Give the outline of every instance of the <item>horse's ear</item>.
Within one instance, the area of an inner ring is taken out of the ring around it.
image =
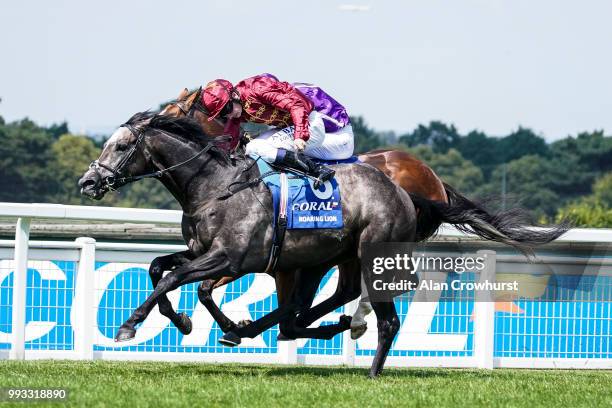
[[[190,94],[187,98],[187,102],[192,104],[196,102],[199,98],[201,93],[202,88],[200,87],[198,90]]]
[[[184,88],[180,93],[177,98],[177,100],[182,100],[188,96],[189,92],[190,91],[186,88]]]

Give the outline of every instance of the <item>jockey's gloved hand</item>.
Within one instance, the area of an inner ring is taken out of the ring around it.
[[[294,142],[295,148],[296,146],[297,151],[301,152],[305,149],[306,145],[306,142],[302,139],[295,139]]]

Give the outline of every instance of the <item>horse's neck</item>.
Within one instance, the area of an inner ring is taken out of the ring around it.
[[[191,214],[201,205],[211,200],[216,200],[218,196],[227,191],[227,186],[236,179],[243,169],[242,167],[228,165],[218,158],[208,153],[205,153],[193,161],[163,175],[160,180],[177,200],[181,206],[184,213]],[[153,147],[150,151],[157,171],[180,163],[198,154],[203,147],[185,143],[177,139],[173,139]]]

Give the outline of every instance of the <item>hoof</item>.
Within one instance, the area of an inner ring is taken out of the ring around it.
[[[191,333],[192,329],[192,323],[190,318],[186,313],[182,313],[179,315],[180,319],[180,323],[176,326],[180,332],[184,335],[187,335]]]
[[[246,319],[248,320],[241,320],[237,323],[236,327],[238,328],[242,328],[246,326],[247,326],[252,323],[252,320],[250,320]]]
[[[375,379],[379,376],[380,372],[376,372],[370,371],[368,375],[369,378],[371,379]]]
[[[351,339],[356,340],[363,336],[367,330],[367,323],[365,323],[362,325],[351,327]]]
[[[280,332],[279,332],[277,336],[277,341],[291,341],[296,340],[293,338],[289,338],[291,337],[286,336]]]
[[[350,324],[352,320],[352,317],[350,316],[345,315],[341,315],[338,323],[341,329],[346,330],[350,328]]]
[[[233,347],[238,346],[241,342],[241,338],[233,332],[229,332],[223,335],[219,340],[219,344],[220,342],[221,344],[229,347]]]
[[[134,338],[136,333],[136,330],[132,328],[122,327],[120,327],[115,337],[115,342],[122,342],[130,340]]]

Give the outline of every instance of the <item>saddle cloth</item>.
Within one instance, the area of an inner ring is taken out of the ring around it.
[[[343,227],[342,211],[340,190],[337,181],[333,179],[323,184],[319,189],[314,189],[312,179],[296,174],[276,171],[265,161],[258,157],[256,161],[262,176],[267,173],[271,173],[262,179],[272,194],[274,209],[274,223],[278,219],[279,213],[287,216],[287,229],[338,229]],[[325,164],[353,163],[359,160],[354,156],[349,159],[336,161],[319,161]]]

